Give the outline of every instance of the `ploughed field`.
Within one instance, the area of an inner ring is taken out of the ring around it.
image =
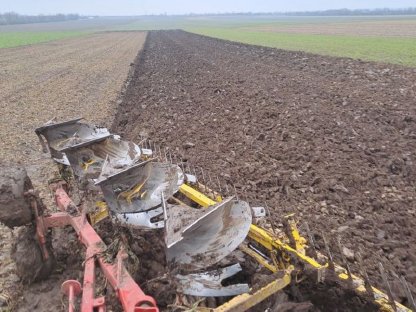
[[[166,147],[196,170],[197,176],[202,177],[198,167],[203,167],[207,184],[218,190],[215,181],[219,177],[222,191],[236,189],[238,196],[254,204],[269,206],[277,226],[285,215],[295,212],[302,231],[304,221],[308,222],[320,250],[324,253],[322,232],[332,241],[339,235],[354,272],[359,273],[355,254],[361,253],[372,283],[384,289],[378,269],[380,261],[390,274],[405,275],[416,294],[416,214],[415,197],[416,167],[415,163],[416,139],[416,69],[365,62],[343,58],[335,58],[247,45],[205,37],[180,31],[155,31],[149,33],[134,74],[116,116],[112,131],[137,142],[145,136]],[[399,301],[404,298],[397,279],[392,281],[393,292]],[[330,247],[335,256],[340,254],[334,242]]]

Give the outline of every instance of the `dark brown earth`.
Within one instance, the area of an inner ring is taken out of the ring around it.
[[[222,183],[222,189],[236,187],[238,195],[253,204],[266,204],[272,208],[273,218],[278,221],[285,215],[294,211],[299,220],[308,222],[322,251],[321,231],[333,240],[338,234],[344,243],[354,272],[359,273],[354,253],[360,250],[373,284],[384,289],[377,266],[381,261],[389,274],[405,275],[416,294],[416,215],[415,198],[416,104],[416,69],[365,62],[343,58],[334,58],[246,45],[204,37],[180,31],[156,31],[149,34],[132,79],[113,125],[112,131],[135,141],[145,136],[168,148],[192,166],[203,167],[213,177],[218,175]],[[401,301],[404,297],[397,280],[392,279],[395,296]],[[337,254],[335,244],[331,249]]]

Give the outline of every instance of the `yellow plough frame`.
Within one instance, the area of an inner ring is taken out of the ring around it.
[[[219,307],[215,308],[198,307],[196,311],[205,312],[232,312],[245,311],[261,302],[286,287],[292,283],[293,273],[296,273],[296,269],[291,261],[294,257],[299,262],[303,263],[306,267],[317,272],[317,282],[322,282],[325,278],[325,274],[329,267],[328,263],[321,265],[319,262],[305,254],[306,239],[301,236],[296,226],[295,222],[289,222],[290,232],[293,247],[283,240],[289,241],[288,237],[284,236],[277,238],[275,234],[268,231],[254,224],[251,225],[246,241],[255,243],[261,246],[268,251],[273,263],[271,263],[260,254],[247,246],[247,244],[242,244],[239,249],[255,259],[258,263],[266,268],[276,275],[276,279],[261,288],[235,297]],[[222,197],[199,183],[194,187],[193,185],[183,184],[178,191],[192,201],[205,208],[214,205],[222,200]],[[411,310],[395,301],[395,308],[391,303],[387,295],[376,288],[371,287],[375,297],[374,302],[380,307],[380,311],[387,312],[411,312]],[[351,275],[353,287],[357,293],[366,293],[367,291],[364,285],[364,280],[355,275]],[[97,205],[99,211],[97,216],[90,215],[90,219],[94,223],[99,221],[108,216],[108,212],[103,213],[103,201]],[[334,265],[334,269],[339,278],[346,281],[349,277],[346,270],[338,265]],[[319,258],[326,259],[325,255],[319,254]],[[204,194],[199,190],[204,189]]]
[[[294,241],[294,248],[278,239],[271,233],[256,225],[252,224],[249,231],[247,240],[251,240],[257,243],[269,251],[274,264],[272,264],[259,254],[243,244],[240,249],[273,273],[281,272],[282,276],[277,278],[262,288],[255,291],[237,296],[224,304],[214,309],[206,308],[198,308],[198,311],[224,312],[245,311],[286,287],[290,284],[292,279],[291,274],[295,269],[290,262],[292,256],[307,266],[317,271],[318,282],[323,281],[325,276],[325,272],[328,268],[328,263],[322,265],[314,259],[305,255],[306,240],[300,234],[294,222],[289,222],[291,234]],[[373,286],[372,288],[375,298],[374,302],[380,306],[380,311],[387,312],[411,312],[411,310],[397,302],[395,302],[396,309],[390,303],[387,295]],[[203,207],[208,207],[217,203],[218,199],[214,200],[191,186],[184,183],[180,189],[181,193]],[[359,277],[352,275],[353,284],[357,293],[366,293],[367,291],[364,285],[364,281]],[[335,264],[335,270],[339,278],[343,280],[349,279],[345,269]],[[283,254],[282,258],[286,258],[287,262],[279,262],[275,255],[278,253]],[[214,194],[210,190],[206,193]],[[197,188],[201,189],[200,184]],[[322,254],[320,257],[325,258]],[[208,190],[203,186],[204,190]]]

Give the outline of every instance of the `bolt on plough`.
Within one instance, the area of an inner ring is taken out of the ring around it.
[[[306,238],[301,235],[295,215],[283,216],[279,228],[269,218],[271,210],[267,207],[253,207],[238,194],[233,186],[224,185],[202,169],[185,162],[166,149],[146,139],[137,144],[110,133],[108,129],[88,124],[79,118],[60,123],[49,122],[35,130],[43,147],[59,165],[62,173],[70,171],[75,182],[67,182],[63,177],[50,183],[59,212],[48,213],[23,169],[4,168],[0,186],[8,191],[1,194],[0,221],[11,227],[34,224],[40,260],[30,282],[45,278],[53,269],[54,257],[50,242],[50,228],[72,226],[78,236],[80,243],[86,248],[83,281],[69,280],[62,284],[62,291],[67,298],[67,311],[106,311],[108,299],[103,295],[96,296],[96,267],[100,268],[107,282],[114,289],[123,311],[131,312],[188,309],[194,311],[247,311],[289,287],[295,295],[304,283],[322,284],[330,281],[342,286],[368,302],[367,309],[385,311],[411,311],[416,309],[414,298],[404,277],[399,277],[409,308],[394,300],[385,268],[380,263],[380,271],[383,278],[385,292],[373,287],[358,252],[357,257],[360,268],[360,275],[353,274],[343,252],[342,240],[337,236],[335,245],[341,256],[341,265],[335,263],[329,239],[322,235],[325,246],[323,253],[317,250],[313,235],[307,223],[302,226],[306,232]],[[152,233],[163,242],[167,274],[158,278],[167,280],[174,287],[175,297],[170,304],[158,307],[158,299],[145,293],[125,267],[130,253],[122,244],[113,257],[107,257],[109,248],[97,233],[96,228],[102,220],[109,220],[118,226]],[[68,193],[74,187],[71,183],[75,184],[84,199],[79,205],[75,205]],[[266,272],[265,279],[257,282],[249,276],[258,271]]]

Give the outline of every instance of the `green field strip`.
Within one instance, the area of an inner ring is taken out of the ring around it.
[[[207,27],[189,27],[184,30],[203,35],[233,41],[288,50],[303,51],[317,54],[351,58],[416,67],[416,38],[367,37],[361,36],[324,35],[276,33],[257,31],[249,31],[236,28],[231,29]]]
[[[88,34],[91,32],[83,31],[51,31],[49,32],[4,32],[0,33],[0,48],[8,48],[39,43],[51,41],[60,39],[76,37]]]

